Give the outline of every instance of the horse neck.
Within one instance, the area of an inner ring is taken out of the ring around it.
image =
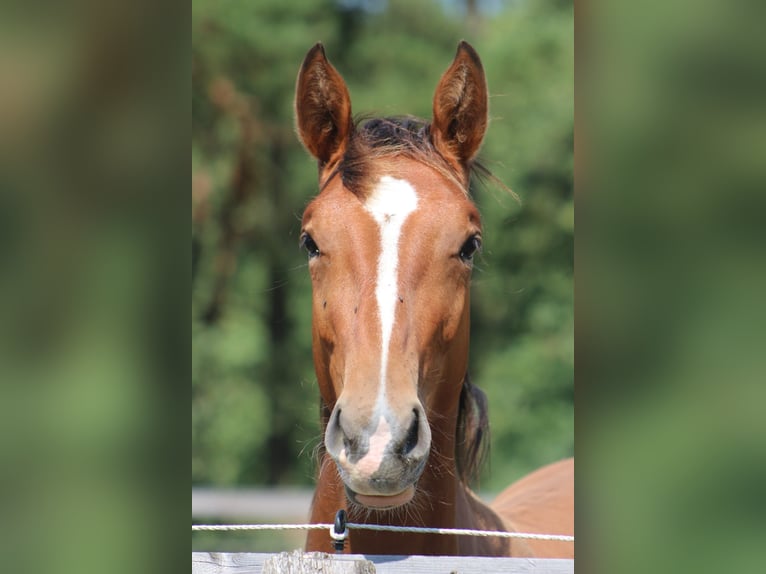
[[[346,510],[349,522],[371,524],[388,524],[402,526],[426,526],[448,528],[456,527],[456,494],[459,487],[457,479],[440,476],[433,472],[431,459],[417,486],[421,491],[411,507],[387,512],[373,512],[357,507],[349,507],[342,481],[339,477],[334,462],[325,453],[320,464],[319,477],[312,506],[311,523],[333,523],[336,512],[340,509]],[[458,555],[457,539],[452,536],[427,535],[359,530],[352,530],[346,548],[348,553],[420,555]],[[307,551],[330,551],[330,539],[326,531],[310,531],[307,542]],[[433,491],[438,487],[438,492]]]
[[[502,520],[489,508],[481,502],[456,477],[446,479],[427,469],[419,482],[419,486],[423,491],[430,490],[428,497],[424,491],[412,508],[384,513],[375,513],[356,508],[349,508],[342,483],[331,459],[324,454],[320,470],[320,475],[312,506],[311,523],[333,523],[338,509],[346,510],[349,522],[369,524],[388,524],[402,526],[421,526],[445,528],[466,528],[490,530],[507,530]],[[460,537],[445,535],[386,532],[352,529],[345,549],[347,553],[361,554],[506,556],[512,553],[507,540],[496,538]],[[331,552],[331,541],[328,532],[312,530],[308,534],[306,550],[313,551]]]

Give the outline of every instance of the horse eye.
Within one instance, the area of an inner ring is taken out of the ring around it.
[[[300,241],[300,247],[306,250],[310,259],[316,257],[320,255],[320,251],[316,243],[313,239],[309,234],[304,232],[301,236]]]
[[[481,240],[478,236],[474,235],[467,240],[462,246],[460,250],[459,255],[460,259],[466,262],[471,262],[476,252],[478,252],[481,248]]]

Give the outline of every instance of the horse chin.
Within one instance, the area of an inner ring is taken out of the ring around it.
[[[387,510],[396,508],[404,505],[408,503],[413,499],[415,492],[415,485],[410,485],[401,492],[393,495],[369,495],[356,493],[346,485],[346,494],[350,501],[370,509],[379,510]]]

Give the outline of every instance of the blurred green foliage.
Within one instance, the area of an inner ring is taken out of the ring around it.
[[[549,448],[569,449],[571,405],[554,391],[570,392],[568,331],[571,267],[554,263],[572,250],[556,246],[571,239],[571,194],[559,201],[557,173],[571,177],[571,2],[475,1],[498,9],[467,18],[459,2],[417,3],[342,0],[343,11],[334,2],[192,2],[192,59],[188,58],[186,18],[164,2],[0,2],[0,451],[3,512],[0,516],[0,552],[6,572],[168,572],[176,558],[187,568],[186,427],[187,333],[183,330],[188,254],[185,242],[188,75],[192,63],[193,255],[193,481],[217,484],[264,481],[309,483],[308,451],[316,441],[316,400],[308,344],[308,283],[296,242],[297,218],[316,186],[314,166],[291,134],[292,81],[307,47],[321,39],[351,85],[356,109],[428,115],[431,90],[461,36],[472,42],[484,57],[492,93],[492,124],[483,157],[524,200],[520,206],[498,189],[475,189],[487,223],[487,250],[476,274],[472,375],[490,393],[495,444],[492,479],[483,487],[500,487],[547,450],[534,445],[533,414],[544,433],[567,427]],[[766,472],[764,251],[766,95],[763,2],[656,1],[646,2],[588,2],[578,14],[578,319],[577,324],[578,572],[757,572],[762,570]],[[258,434],[276,423],[295,430],[283,457],[291,466],[267,468],[280,442]],[[209,543],[212,549],[273,549],[232,534]],[[229,271],[221,314],[214,322],[218,270]],[[241,148],[243,112],[249,110],[257,137]],[[223,221],[236,231],[231,267]],[[242,199],[232,192],[243,175],[253,191]],[[566,410],[566,418],[553,419],[557,404]]]
[[[590,572],[748,572],[764,570],[762,538],[766,529],[766,446],[764,328],[766,323],[764,245],[766,118],[766,54],[761,23],[766,13],[763,3],[740,4],[741,11],[719,0],[696,2],[595,3],[583,60],[589,63],[578,109],[588,123],[582,141],[589,163],[585,194],[578,196],[578,216],[585,214],[588,222],[578,230],[578,273],[586,287],[578,287],[578,440],[583,446],[579,459],[578,493],[587,508],[577,536],[588,530],[587,542],[578,547],[578,561],[586,553]]]
[[[0,553],[4,572],[148,572],[168,558],[170,543],[158,539],[174,529],[167,525],[173,512],[156,510],[161,503],[181,500],[179,485],[186,476],[186,453],[176,446],[186,443],[186,415],[172,408],[185,393],[189,374],[167,366],[180,358],[188,371],[187,334],[174,335],[172,326],[185,327],[185,286],[189,265],[185,230],[172,224],[186,217],[188,174],[179,159],[185,156],[189,108],[188,89],[188,57],[179,63],[173,42],[180,18],[169,22],[156,13],[147,19],[148,3],[87,2],[0,2],[0,461],[1,504]],[[174,287],[172,273],[184,278]]]
[[[471,378],[488,393],[493,437],[491,469],[479,487],[497,491],[527,471],[573,453],[573,7],[567,2],[507,2],[483,9],[481,3],[390,0],[386,2],[195,0],[192,6],[192,164],[193,183],[192,268],[192,479],[194,484],[312,484],[312,450],[319,443],[318,406],[310,347],[310,284],[303,254],[297,248],[300,214],[316,188],[316,166],[294,136],[292,103],[295,77],[305,52],[318,40],[324,43],[328,54],[349,85],[355,113],[412,114],[429,118],[433,91],[462,37],[470,41],[482,56],[490,89],[491,124],[482,155],[490,170],[521,197],[520,204],[498,185],[474,185],[474,196],[484,216],[485,250],[473,276]]]

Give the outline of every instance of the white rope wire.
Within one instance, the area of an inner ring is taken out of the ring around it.
[[[326,529],[335,525],[318,523],[316,524],[241,524],[219,525],[192,525],[192,531],[245,531],[268,530],[301,530]]]
[[[379,531],[451,535],[529,539],[574,542],[574,536],[566,535],[528,533],[463,529],[452,529],[386,525],[364,524],[350,522],[345,525],[350,529],[359,529]],[[320,523],[316,524],[242,524],[220,525],[192,525],[192,531],[246,531],[269,530],[308,530],[333,529],[334,525]]]

